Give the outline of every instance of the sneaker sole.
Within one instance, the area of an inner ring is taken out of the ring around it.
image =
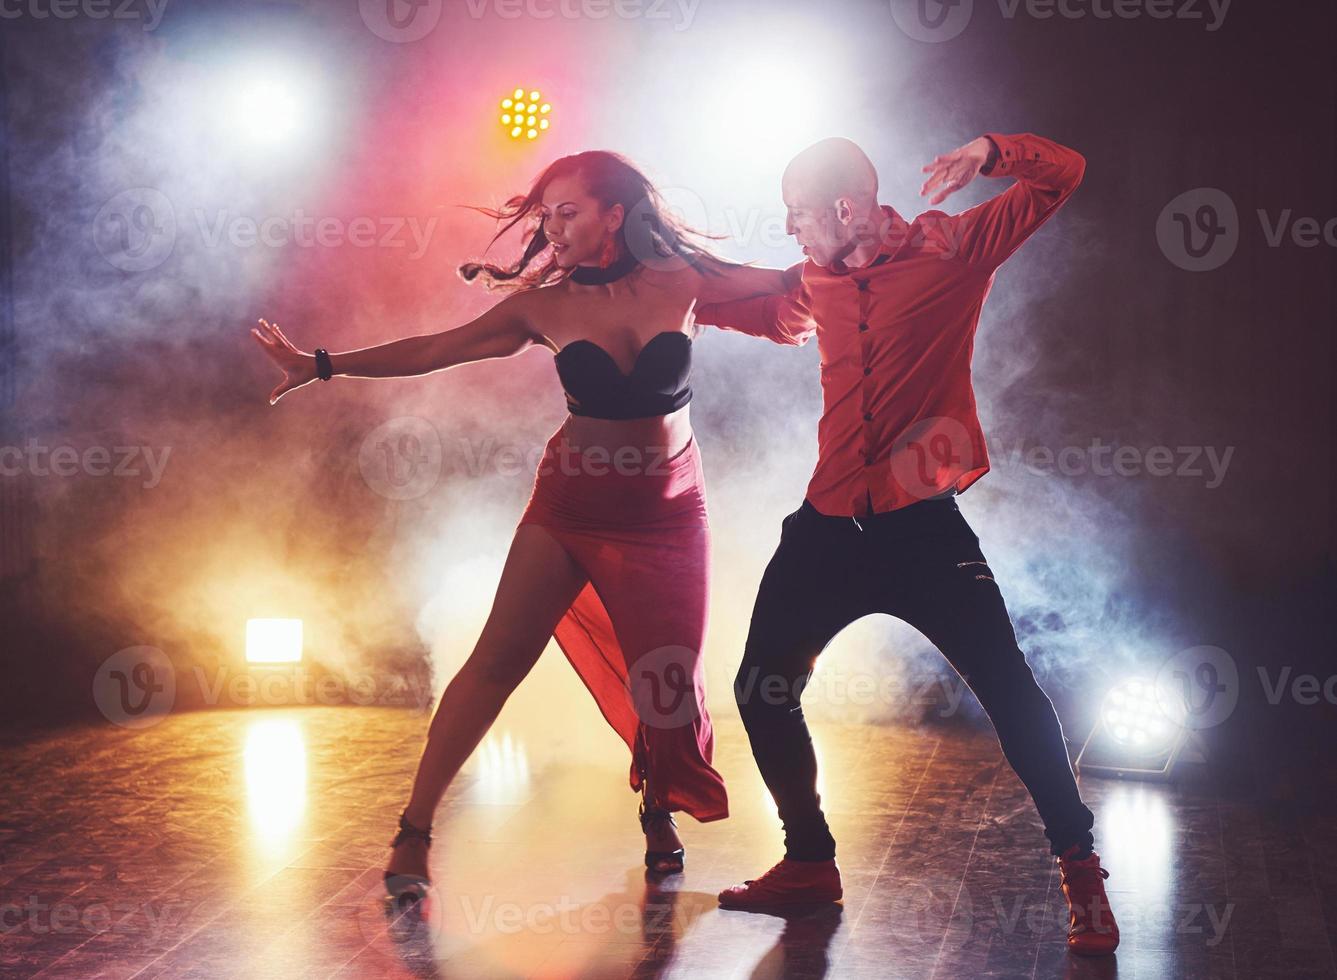
[[[827,904],[841,902],[844,894],[839,894],[833,897],[809,897],[760,902],[737,902],[719,898],[719,904],[721,908],[747,911],[782,907]]]

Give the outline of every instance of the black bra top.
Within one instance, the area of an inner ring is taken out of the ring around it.
[[[692,339],[682,331],[664,331],[654,336],[642,347],[629,374],[624,374],[607,350],[588,340],[576,340],[562,347],[554,357],[558,374],[567,395],[568,409],[572,415],[612,419],[626,419],[667,415],[685,406],[691,400],[690,375]]]

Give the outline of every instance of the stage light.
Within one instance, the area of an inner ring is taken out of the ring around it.
[[[287,145],[296,146],[312,136],[313,121],[318,114],[315,85],[308,75],[290,66],[256,62],[235,66],[220,77],[217,105],[229,141],[250,149],[271,151]]]
[[[508,129],[512,139],[524,138],[532,140],[550,127],[551,103],[540,101],[541,93],[537,90],[526,91],[522,88],[516,88],[509,96],[501,100],[501,124]]]
[[[248,620],[246,626],[246,661],[252,664],[276,664],[299,663],[302,658],[303,634],[301,619],[259,618]]]
[[[1174,731],[1183,727],[1186,717],[1181,700],[1175,697],[1165,697],[1166,692],[1157,692],[1153,683],[1139,678],[1133,678],[1114,688],[1107,696],[1103,711],[1104,720],[1117,740],[1138,750],[1149,753],[1161,751],[1173,738]]]
[[[1167,686],[1159,686],[1152,680],[1135,677],[1121,682],[1108,692],[1102,705],[1098,721],[1077,759],[1077,769],[1086,773],[1148,779],[1167,779],[1187,738],[1188,709],[1181,694]]]

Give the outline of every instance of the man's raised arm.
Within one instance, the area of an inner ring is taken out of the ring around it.
[[[944,219],[958,255],[967,262],[992,269],[1000,265],[1056,211],[1082,181],[1086,161],[1078,152],[1047,139],[1028,133],[1012,135],[990,133],[982,137],[995,147],[979,170],[980,175],[990,177],[1014,177],[1017,182],[995,197],[961,213]]]

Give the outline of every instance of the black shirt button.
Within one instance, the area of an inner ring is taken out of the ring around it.
[[[870,412],[865,412],[863,417],[865,421],[871,421],[873,418],[873,414]]]
[[[860,279],[856,280],[857,288],[861,291],[865,291],[870,287],[867,280]]]
[[[860,332],[866,332],[869,328],[868,323],[866,322],[859,322],[858,328]]]
[[[866,465],[873,465],[875,460],[874,455],[870,454],[865,457]]]
[[[866,376],[871,375],[872,371],[871,367],[865,367],[863,370],[863,374]]]

